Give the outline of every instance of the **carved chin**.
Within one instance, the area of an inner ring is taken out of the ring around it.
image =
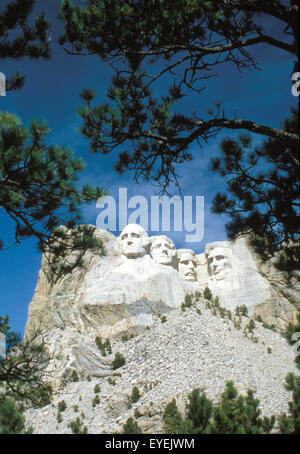
[[[165,264],[168,265],[172,263],[172,258],[168,257],[159,257],[154,260],[161,264]]]
[[[195,275],[187,275],[183,276],[183,277],[185,281],[194,282],[196,281],[196,279]]]
[[[123,251],[123,254],[128,257],[133,258],[137,257],[141,257],[145,255],[145,250],[137,249],[131,249]]]
[[[226,278],[226,272],[222,270],[222,271],[219,272],[215,272],[214,275],[215,279],[218,280],[222,280]]]

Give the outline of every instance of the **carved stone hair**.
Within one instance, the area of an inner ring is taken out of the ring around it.
[[[156,241],[160,239],[163,239],[171,245],[172,249],[176,249],[175,242],[174,244],[173,240],[168,237],[164,235],[158,235],[150,237],[149,236],[150,246],[150,250],[155,242]]]
[[[196,260],[195,252],[191,249],[178,249],[176,252],[179,262],[180,261],[182,256],[187,253],[191,254],[192,255],[194,260]]]
[[[231,249],[228,241],[222,241],[224,242],[219,241],[221,242],[216,242],[208,244],[205,249],[205,253],[206,259],[214,249],[219,248],[225,249],[228,256],[231,256]]]

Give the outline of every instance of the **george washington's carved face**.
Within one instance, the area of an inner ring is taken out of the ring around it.
[[[144,229],[140,226],[136,224],[128,224],[123,230],[119,238],[121,251],[123,254],[129,258],[141,257],[146,254],[146,250],[148,243],[148,236]]]
[[[197,280],[196,271],[196,266],[195,257],[192,252],[187,251],[182,253],[179,256],[178,271],[181,278],[187,281],[192,282],[193,282]]]
[[[161,264],[166,265],[171,265],[173,261],[173,259],[175,255],[175,246],[173,242],[174,241],[172,241],[166,237],[162,236],[157,236],[153,241],[151,246],[150,253],[154,261]]]
[[[208,262],[209,273],[217,280],[222,280],[226,278],[230,268],[230,261],[227,250],[222,247],[217,247],[212,249],[207,258]]]

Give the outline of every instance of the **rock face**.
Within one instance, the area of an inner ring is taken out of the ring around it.
[[[190,249],[176,249],[172,240],[165,236],[149,236],[139,225],[131,224],[126,227],[118,238],[106,231],[94,228],[94,235],[103,242],[107,254],[103,257],[89,251],[84,255],[83,266],[60,276],[53,274],[48,260],[44,256],[34,297],[29,306],[25,337],[29,338],[37,329],[46,332],[49,339],[49,348],[67,352],[64,367],[56,367],[56,378],[62,382],[74,368],[77,372],[88,371],[91,376],[105,376],[111,373],[111,367],[100,354],[95,345],[95,337],[119,339],[123,336],[136,335],[143,332],[152,325],[157,317],[181,307],[186,295],[201,292],[208,286],[211,290],[214,298],[218,296],[221,305],[232,311],[238,306],[245,305],[250,316],[260,315],[265,322],[284,330],[290,322],[296,324],[300,306],[300,286],[298,281],[291,285],[287,283],[284,276],[273,269],[271,264],[261,264],[248,246],[246,238],[240,238],[234,242],[215,242],[206,245],[204,253],[197,255]],[[65,257],[66,262],[75,263],[76,251],[71,256]]]
[[[260,315],[265,322],[283,329],[290,323],[296,324],[300,300],[300,281],[295,279],[292,285],[283,274],[278,272],[271,264],[262,264],[257,256],[251,251],[246,238],[240,238],[233,242],[226,241],[207,244],[204,253],[198,256],[199,270],[198,279],[207,284],[214,296],[218,296],[222,305],[232,310],[237,306],[245,305],[250,315]]]
[[[67,424],[79,417],[90,433],[94,434],[123,432],[123,426],[129,417],[134,418],[144,433],[157,434],[163,433],[163,422],[162,415],[166,404],[175,398],[179,409],[184,414],[188,393],[197,388],[205,392],[208,397],[217,404],[228,380],[233,380],[238,391],[245,395],[248,388],[254,390],[255,398],[259,399],[262,415],[277,415],[288,411],[288,403],[291,399],[291,393],[284,387],[286,374],[290,372],[300,374],[295,364],[293,350],[279,333],[263,327],[262,323],[257,322],[251,335],[246,327],[249,323],[250,317],[241,317],[241,325],[236,325],[234,318],[223,318],[208,308],[207,302],[200,297],[194,306],[185,310],[175,309],[166,315],[167,320],[163,323],[159,317],[155,316],[153,326],[128,341],[112,340],[112,354],[103,357],[98,350],[99,368],[106,362],[106,376],[91,375],[91,363],[96,367],[95,358],[91,356],[92,341],[89,342],[86,352],[82,342],[80,355],[74,354],[74,360],[80,360],[79,382],[73,382],[67,379],[54,396],[53,403],[41,409],[31,409],[26,412],[26,424],[34,427],[34,433],[72,433]],[[125,358],[125,364],[116,370],[107,370],[116,352],[120,352]],[[64,399],[68,407],[61,415],[63,421],[57,422],[58,403]],[[138,387],[141,397],[136,403],[132,403],[131,396],[134,385]],[[63,353],[63,357],[57,360],[57,369],[65,364],[65,358],[71,351],[70,345]],[[100,402],[93,406],[93,400],[98,394]],[[96,384],[101,391],[96,395],[95,388]]]

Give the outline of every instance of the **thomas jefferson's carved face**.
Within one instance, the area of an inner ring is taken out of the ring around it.
[[[216,247],[209,253],[208,258],[208,265],[210,274],[217,280],[222,280],[226,278],[230,267],[230,261],[226,249],[221,247]]]
[[[141,257],[146,254],[146,249],[148,238],[148,236],[144,229],[138,225],[134,224],[128,224],[123,230],[120,236],[120,242],[121,250],[122,254],[123,254],[129,258]]]
[[[169,241],[163,237],[157,237],[153,242],[151,248],[150,253],[153,259],[158,263],[165,265],[170,265],[172,264],[175,253],[175,246],[173,242]]]
[[[195,258],[192,253],[188,252],[184,252],[184,253],[180,255],[178,267],[179,274],[181,278],[187,281],[192,282],[196,281],[197,280],[196,273],[196,265]]]

